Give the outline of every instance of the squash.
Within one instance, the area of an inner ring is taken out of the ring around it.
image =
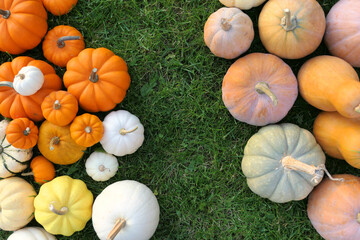
[[[0,50],[12,54],[19,54],[34,48],[39,44],[46,33],[48,28],[47,21],[47,14],[41,0],[0,0],[0,33],[1,31],[0,40]]]
[[[27,224],[33,219],[34,205],[34,197],[36,196],[36,192],[32,186],[22,178],[13,177],[0,180],[0,229],[7,231],[14,231],[23,227]]]
[[[249,139],[244,149],[244,154],[241,165],[242,171],[247,179],[247,183],[250,189],[255,193],[274,202],[282,203],[294,200],[301,200],[307,197],[314,187],[322,180],[325,169],[325,155],[313,136],[308,130],[300,128],[296,125],[288,123],[274,125],[270,125],[263,127]]]
[[[1,140],[0,147],[0,178],[5,178],[10,177],[17,173],[22,172],[27,166],[27,161],[31,159],[33,153],[32,148],[28,149],[19,149],[14,147],[7,141],[6,136],[6,129],[9,124],[9,120],[2,120],[0,123],[0,142]]]
[[[51,93],[46,97],[44,99],[41,105],[41,109],[45,119],[54,124],[60,126],[65,126],[71,123],[77,114],[78,110],[78,102],[76,98],[71,94],[66,91],[61,90],[59,91],[55,91]]]
[[[6,134],[6,138],[7,140],[13,147],[21,149],[28,149],[32,148],[36,145],[38,137],[38,129],[36,125],[30,120],[26,118],[19,118],[11,121],[7,127],[5,132]]]
[[[73,179],[68,176],[60,176],[47,183],[43,184],[40,189],[39,193],[35,198],[34,203],[35,211],[34,213],[36,221],[42,225],[46,231],[52,234],[61,234],[65,236],[71,236],[74,232],[83,230],[92,213],[93,195],[87,188],[86,184],[82,181],[78,179]]]
[[[0,114],[5,117],[14,119],[26,117],[34,121],[40,121],[44,119],[40,106],[44,98],[50,93],[55,90],[59,90],[62,86],[62,82],[59,76],[56,75],[54,68],[47,63],[43,61],[23,56],[13,58],[12,62],[6,62],[0,65]],[[21,81],[22,78],[27,81],[19,85],[19,89],[14,89],[16,85],[14,80]],[[23,70],[30,74],[25,76]],[[41,82],[43,82],[40,89],[38,89]],[[43,81],[40,80],[41,76],[43,76]],[[34,92],[34,94],[30,95],[27,94]],[[38,70],[34,69],[40,69],[41,75]]]
[[[143,184],[132,180],[122,180],[114,183],[106,187],[96,198],[93,207],[92,222],[96,233],[100,240],[114,239],[141,240],[147,240],[151,238],[155,231],[159,222],[159,216],[160,214],[159,205],[155,196],[149,188]]]
[[[85,43],[82,35],[76,28],[69,26],[64,25],[60,25],[55,27],[47,33],[43,42],[42,47],[45,58],[56,65],[61,67],[65,67],[68,61],[72,58],[77,56],[85,47]]]
[[[305,62],[298,72],[298,77],[300,93],[307,102],[313,106],[324,111],[337,111],[342,115],[348,118],[355,118],[360,117],[360,87],[359,78],[356,72],[349,63],[337,57],[323,55],[315,57]]]
[[[240,121],[245,122],[252,125],[261,126],[277,122],[284,118],[293,105],[297,97],[298,93],[297,79],[288,65],[279,58],[271,54],[256,53],[252,53],[235,61],[228,70],[223,80],[222,89],[222,98],[225,105],[233,117]]]
[[[108,111],[112,109],[123,100],[130,85],[130,78],[127,66],[124,60],[120,57],[116,55],[111,51],[105,48],[99,48],[95,49],[91,48],[87,48],[80,52],[78,56],[73,58],[68,62],[66,71],[63,77],[64,84],[68,91],[78,99],[80,107],[88,112]]]
[[[335,112],[322,112],[316,117],[313,128],[313,132],[315,137],[317,141],[325,152],[327,154],[332,157],[339,159],[343,159],[352,166],[356,168],[360,169],[360,154],[359,150],[360,146],[360,119],[351,119],[343,117],[339,113]]]
[[[53,15],[58,16],[66,14],[71,11],[72,8],[77,4],[78,0],[42,0],[43,3],[46,9],[53,14]]]
[[[324,239],[331,240],[356,240],[360,239],[360,178],[349,174],[334,175],[334,177],[343,179],[343,181],[337,182],[331,181],[330,179],[326,179],[318,185],[309,197],[307,209],[308,216],[312,224],[317,231]]]
[[[97,181],[106,181],[108,180],[115,175],[118,170],[119,165],[116,157],[110,154],[101,152],[93,152],[88,158],[86,161],[85,165],[87,174],[94,180]]]
[[[236,7],[243,10],[248,10],[254,7],[256,7],[260,5],[266,1],[267,0],[220,0],[221,3],[228,7]]]
[[[219,57],[228,59],[232,59],[238,57],[249,49],[252,42],[254,38],[254,31],[252,22],[249,16],[244,13],[239,9],[235,8],[227,8],[223,7],[210,15],[204,26],[204,39],[205,43],[209,48],[213,54]]]
[[[71,136],[75,142],[79,145],[83,146],[88,147],[92,146],[100,141],[103,136],[104,132],[103,124],[101,120],[95,115],[89,114],[90,113],[86,113],[76,117],[70,126],[70,132]]]
[[[125,110],[117,110],[109,113],[105,118],[103,122],[104,130],[104,134],[100,142],[105,151],[116,156],[122,156],[134,153],[142,144],[144,140],[144,128],[140,121],[138,117]]]
[[[55,169],[53,164],[48,160],[44,157],[40,155],[32,159],[31,163],[30,164],[31,172],[23,173],[20,175],[25,176],[33,176],[36,183],[43,184],[52,180],[55,176]]]
[[[83,155],[86,148],[75,143],[75,141],[71,138],[69,125],[61,127],[53,124],[48,121],[44,121],[40,127],[39,131],[38,148],[42,155],[50,161],[56,164],[65,165],[71,164],[76,162],[81,159]]]
[[[27,227],[16,231],[10,235],[7,239],[8,240],[52,240],[56,240],[55,236],[52,235],[44,230],[43,228],[39,227]]]
[[[258,23],[260,38],[267,51],[276,55],[282,58],[293,59],[297,59],[305,57],[317,49],[321,42],[324,35],[326,24],[325,14],[319,3],[315,0],[299,0],[295,1],[283,0],[271,0],[265,4],[260,14]]]
[[[345,1],[338,1],[330,10],[328,14],[326,19],[327,23],[325,36],[324,40],[331,54],[341,58],[345,60],[353,66],[356,67],[360,67],[360,58],[359,60],[360,50],[359,46],[360,44],[360,40],[358,36],[360,27],[360,12],[357,10],[360,9],[360,2],[356,0],[347,0]]]

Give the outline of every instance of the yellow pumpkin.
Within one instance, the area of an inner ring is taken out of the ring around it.
[[[34,213],[36,221],[42,225],[46,231],[52,234],[61,234],[65,236],[71,236],[76,231],[81,231],[90,219],[92,214],[93,194],[88,190],[86,184],[82,181],[78,179],[73,179],[68,176],[60,176],[49,182],[48,182],[41,186],[40,190],[34,201],[35,212]]]

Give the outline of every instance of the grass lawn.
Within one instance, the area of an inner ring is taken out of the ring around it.
[[[247,187],[246,180],[241,170],[241,161],[244,147],[247,141],[259,128],[242,123],[233,118],[223,104],[221,93],[222,80],[227,70],[235,60],[226,60],[213,56],[203,41],[203,27],[209,15],[222,6],[218,0],[207,1],[199,0],[79,0],[78,5],[67,15],[56,17],[49,14],[49,29],[61,24],[74,26],[83,33],[87,47],[106,47],[120,56],[127,62],[132,81],[126,97],[114,110],[125,109],[138,116],[145,127],[145,140],[143,146],[134,154],[119,158],[120,167],[116,176],[104,183],[94,181],[86,174],[84,164],[86,159],[99,145],[89,148],[81,160],[70,166],[56,166],[57,176],[66,175],[83,180],[96,197],[107,185],[120,180],[130,179],[145,183],[156,195],[161,208],[160,222],[153,239],[244,239],[248,240],[261,239],[305,239],[312,240],[321,239],[310,223],[306,211],[307,200],[280,204],[263,199],[256,195]],[[313,122],[319,111],[309,105],[299,96],[293,108],[282,122],[291,122],[311,131]],[[255,39],[248,53],[253,52],[266,52],[260,41],[257,29],[257,22],[262,6],[245,12],[253,19],[255,31]],[[358,174],[358,170],[351,167],[343,161],[328,158],[327,167],[331,173],[345,173]],[[74,240],[97,239],[90,220],[84,230],[69,237],[57,236],[61,240],[70,239]],[[316,55],[329,54],[323,43],[314,54],[304,59],[287,61],[296,75],[301,65],[309,58]],[[44,60],[40,45],[35,49],[22,54]],[[322,0],[321,4],[326,14],[337,0]],[[0,53],[1,62],[9,61],[14,57],[4,53]],[[9,233],[0,230],[0,239],[6,239]],[[40,187],[28,176],[27,178],[38,191]],[[62,76],[66,69],[56,68],[58,74]],[[107,113],[97,113],[102,120]],[[38,225],[34,220],[28,225]]]

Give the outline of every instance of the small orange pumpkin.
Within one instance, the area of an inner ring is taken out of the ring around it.
[[[91,112],[108,111],[112,109],[123,100],[130,85],[130,78],[127,66],[124,60],[120,57],[116,55],[111,51],[105,48],[99,48],[95,49],[91,48],[87,48],[80,52],[78,56],[71,59],[67,65],[67,70],[63,76],[64,84],[69,92],[75,96],[78,99],[80,107],[86,111]]]
[[[29,149],[35,146],[37,142],[38,138],[38,129],[36,125],[30,120],[27,118],[17,118],[19,119],[15,119],[10,122],[6,129],[6,138],[9,143],[13,146],[20,149]]]
[[[53,14],[53,15],[58,16],[66,14],[77,4],[78,0],[42,0],[44,5],[47,10]]]
[[[82,34],[75,28],[70,26],[61,25],[57,26],[48,32],[44,39],[42,47],[45,58],[49,61],[61,67],[65,67],[68,61],[72,58],[77,56],[85,47],[85,45]]]
[[[76,98],[71,94],[66,91],[61,90],[59,91],[55,91],[50,94],[46,97],[41,105],[42,112],[45,118],[50,122],[56,125],[61,126],[65,126],[69,124],[75,117],[78,111],[78,103]]]
[[[91,114],[86,113],[84,114],[76,117],[72,123],[71,122],[70,129],[71,136],[75,141],[76,143],[82,146],[88,147],[92,146],[100,141],[104,133],[104,130],[102,121],[96,116]]]
[[[55,169],[53,164],[44,157],[40,155],[32,159],[30,166],[32,170],[32,172],[20,174],[23,176],[30,176],[30,175],[34,176],[35,183],[36,182],[40,184],[43,184],[52,180],[55,176]]]

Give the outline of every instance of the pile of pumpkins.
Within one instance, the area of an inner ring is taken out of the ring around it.
[[[136,116],[125,110],[111,111],[123,100],[130,85],[130,79],[126,62],[107,48],[86,48],[82,34],[75,27],[60,25],[48,31],[47,18],[47,11],[55,15],[66,14],[77,4],[77,0],[0,0],[0,51],[12,54],[20,54],[39,45],[42,40],[43,54],[48,61],[60,67],[67,67],[62,81],[49,63],[26,56],[19,56],[0,65],[0,113],[5,119],[0,122],[0,201],[0,229],[7,231],[16,231],[7,238],[11,240],[22,239],[55,239],[56,234],[71,236],[74,232],[82,230],[91,218],[95,232],[100,239],[148,239],[155,233],[159,220],[159,207],[156,197],[148,187],[134,180],[125,180],[116,182],[106,187],[95,199],[83,181],[66,175],[55,177],[54,164],[65,165],[73,164],[82,158],[86,149],[100,142],[104,150],[91,153],[85,164],[87,173],[96,181],[106,181],[115,175],[119,165],[116,157],[134,153],[144,142],[144,127]],[[22,176],[33,175],[36,182],[42,184],[37,194],[32,185],[19,176],[14,176],[24,171],[30,158],[31,172],[22,173]],[[42,227],[25,227],[34,217]],[[109,112],[102,122],[93,112]],[[36,145],[41,155],[33,157],[33,149]],[[85,112],[79,116],[79,108]],[[62,89],[64,83],[66,90]]]
[[[359,78],[353,67],[360,67],[360,0],[339,0],[331,9],[326,18],[323,9],[316,0],[219,0],[226,6],[211,14],[204,25],[204,41],[214,55],[222,58],[231,59],[237,58],[248,50],[254,38],[252,19],[242,11],[264,4],[258,19],[258,25],[261,42],[270,54],[252,53],[239,58],[231,65],[223,79],[222,88],[222,97],[224,104],[232,116],[238,120],[262,128],[249,139],[245,147],[241,167],[250,189],[255,193],[274,202],[282,203],[306,198],[309,194],[307,213],[312,224],[319,234],[327,240],[345,240],[360,239],[360,177],[348,174],[331,175],[325,168],[326,154],[337,159],[343,159],[354,167],[360,169],[360,85]],[[312,133],[291,123],[275,124],[284,118],[293,105],[298,95],[298,91],[309,104],[323,111],[315,119]],[[306,61],[300,69],[296,78],[291,68],[280,58],[291,59],[300,59],[314,52],[320,44],[323,38],[332,56],[327,55],[317,56]],[[327,178],[321,181],[326,173]]]

